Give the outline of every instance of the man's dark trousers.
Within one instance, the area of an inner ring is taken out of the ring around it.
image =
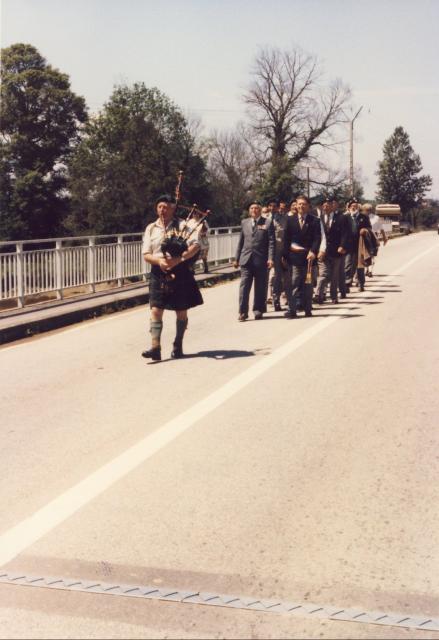
[[[358,268],[358,253],[353,252],[346,255],[345,264],[345,273],[346,283],[349,287],[353,285],[353,280],[356,272],[357,274],[358,282],[361,287],[364,287],[365,283],[365,272],[364,268]]]
[[[258,311],[262,313],[266,313],[266,296],[268,280],[268,270],[266,265],[255,265],[253,259],[250,259],[245,266],[241,266],[241,276],[239,296],[239,313],[247,315],[249,308],[249,297],[253,282],[254,284],[254,296],[253,311]]]
[[[297,302],[299,297],[305,313],[311,313],[312,309],[313,283],[308,284],[305,282],[308,270],[308,265],[306,264],[302,266],[297,266],[293,264],[291,268],[292,272],[292,292],[288,301],[289,311],[294,314],[297,312]]]
[[[333,256],[326,255],[323,260],[319,260],[319,264],[322,267],[321,274],[318,279],[316,293],[319,303],[323,303],[327,285],[330,284],[330,296],[332,300],[336,300],[338,296],[339,276],[340,264],[341,255]]]

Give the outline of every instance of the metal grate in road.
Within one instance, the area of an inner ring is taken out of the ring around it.
[[[140,598],[173,602],[224,607],[252,611],[286,614],[305,617],[391,626],[439,632],[439,620],[427,616],[417,615],[412,615],[319,605],[310,603],[295,603],[276,600],[257,599],[249,597],[214,594],[195,590],[191,591],[168,588],[158,588],[151,586],[144,586],[113,584],[75,579],[27,576],[23,574],[0,573],[0,583],[14,585],[100,594],[105,595]]]

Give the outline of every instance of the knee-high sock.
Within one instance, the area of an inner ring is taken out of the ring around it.
[[[152,339],[152,348],[160,347],[161,333],[162,333],[163,323],[162,321],[150,320],[150,331]]]
[[[180,347],[182,346],[183,338],[185,332],[188,324],[188,319],[182,320],[177,319],[176,322],[176,334],[174,342],[174,345]]]

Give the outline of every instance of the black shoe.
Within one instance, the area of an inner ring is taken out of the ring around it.
[[[259,311],[255,311],[254,314],[254,318],[255,320],[259,320],[263,318],[263,316],[262,312]]]
[[[150,358],[155,361],[161,361],[161,349],[160,347],[156,347],[145,351],[140,355],[145,358]]]
[[[337,298],[333,298],[332,301],[333,304],[338,304],[338,302],[339,302]]]
[[[242,313],[240,314],[239,315],[238,320],[241,322],[245,321],[246,319],[247,321],[248,315],[243,313]]]
[[[297,317],[296,313],[294,313],[290,311],[287,311],[283,314],[285,318],[289,319],[293,319]]]
[[[171,358],[174,359],[179,359],[184,357],[184,355],[181,345],[180,347],[175,345],[174,346],[173,350],[171,353]]]
[[[277,312],[282,310],[281,306],[279,302],[275,302],[274,305],[274,311],[276,311]]]
[[[340,294],[340,298],[345,299],[347,298],[347,294],[345,292],[344,294]]]
[[[305,317],[312,317],[312,315],[313,315],[311,311],[306,311],[305,313]]]
[[[365,288],[364,285],[360,285],[359,290],[361,291],[359,292],[364,292]]]

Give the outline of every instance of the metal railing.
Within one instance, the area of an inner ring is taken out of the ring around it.
[[[15,301],[19,307],[23,307],[31,296],[56,292],[56,299],[62,299],[66,290],[78,288],[94,293],[97,285],[112,282],[118,287],[123,287],[127,279],[147,279],[150,267],[143,259],[141,250],[143,237],[142,233],[99,236],[89,236],[58,238],[12,242],[0,242],[0,301]],[[209,229],[209,248],[208,263],[216,265],[230,261],[234,256],[239,236],[240,227],[221,227]]]

